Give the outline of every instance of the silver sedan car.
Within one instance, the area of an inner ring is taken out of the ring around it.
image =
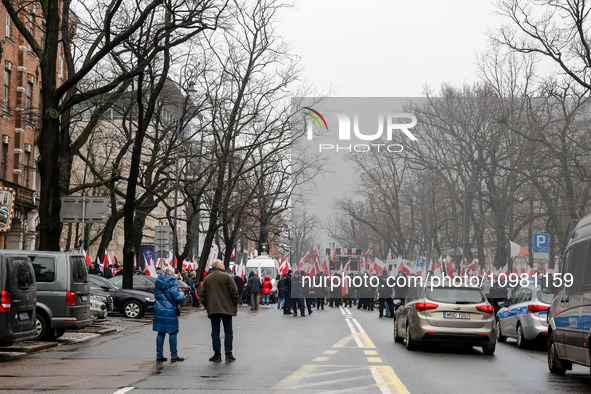
[[[531,287],[517,288],[505,304],[500,304],[501,308],[497,314],[496,322],[497,340],[504,343],[508,337],[516,339],[519,348],[525,348],[531,342],[535,340],[546,340],[548,333],[548,326],[547,317],[549,305],[552,301],[553,294],[543,294],[539,288]]]
[[[496,336],[494,320],[494,310],[479,287],[459,286],[448,286],[434,287],[428,286],[414,288],[409,292],[405,305],[396,311],[394,326],[394,342],[406,342],[407,349],[412,350],[420,343],[435,342],[482,347],[484,354],[493,354],[496,346]]]

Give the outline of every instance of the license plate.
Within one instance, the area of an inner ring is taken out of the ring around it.
[[[444,318],[453,319],[470,319],[470,315],[469,313],[455,312],[444,312]]]
[[[86,295],[81,295],[81,301],[83,302],[87,302],[88,300],[88,296]]]
[[[29,316],[28,312],[19,312],[18,316],[19,318],[19,320],[29,320]]]

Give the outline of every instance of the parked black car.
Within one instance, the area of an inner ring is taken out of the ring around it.
[[[10,345],[14,342],[34,338],[36,334],[35,316],[36,308],[36,291],[34,274],[30,259],[24,255],[7,255],[2,253],[0,256],[0,344],[5,345]]]
[[[148,292],[138,290],[124,289],[119,289],[116,287],[109,281],[100,276],[94,275],[89,275],[89,279],[91,287],[101,289],[107,291],[113,300],[113,311],[121,313],[125,318],[142,318],[147,311],[153,313],[154,307],[154,295]]]
[[[113,299],[111,294],[107,291],[101,288],[92,287],[92,285],[91,284],[90,294],[95,298],[100,301],[104,303],[106,307],[108,312],[112,312],[114,307]]]
[[[157,277],[150,276],[144,275],[133,275],[133,286],[134,290],[140,290],[149,292],[154,294],[155,284]],[[190,301],[192,302],[191,290],[190,286],[181,280],[177,279],[179,290],[183,291],[185,295],[183,306]],[[108,279],[114,286],[118,288],[122,288],[122,276],[118,276]]]
[[[87,275],[87,268],[84,256],[76,253],[43,251],[29,251],[8,250],[4,252],[14,256],[21,256],[26,255],[31,260],[35,277],[37,294],[36,311],[35,317],[37,332],[35,340],[60,338],[67,329],[77,329],[89,326],[92,322],[90,315],[90,288]]]

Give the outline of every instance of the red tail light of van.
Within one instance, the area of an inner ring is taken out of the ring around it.
[[[76,304],[76,294],[77,293],[68,291],[67,294],[66,302],[66,306],[75,306]]]
[[[5,290],[2,290],[0,297],[0,312],[10,312],[11,308],[11,293]]]

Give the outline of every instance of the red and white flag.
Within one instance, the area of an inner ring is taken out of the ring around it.
[[[393,258],[392,252],[390,247],[386,260],[387,259],[388,260],[392,260]]]
[[[85,259],[87,266],[92,266],[92,262],[90,258],[84,249],[82,250],[85,257]]]
[[[387,269],[387,264],[379,259],[377,258],[375,258],[374,265],[374,269],[376,273],[376,275],[380,275],[382,272],[382,271]]]
[[[144,255],[145,265],[145,273],[147,276],[151,276],[155,277],[159,275],[157,275],[153,260],[151,257],[150,261],[146,261],[145,257]]]
[[[529,252],[524,248],[518,244],[512,241],[510,241],[511,252],[510,257],[523,256],[529,256]]]

